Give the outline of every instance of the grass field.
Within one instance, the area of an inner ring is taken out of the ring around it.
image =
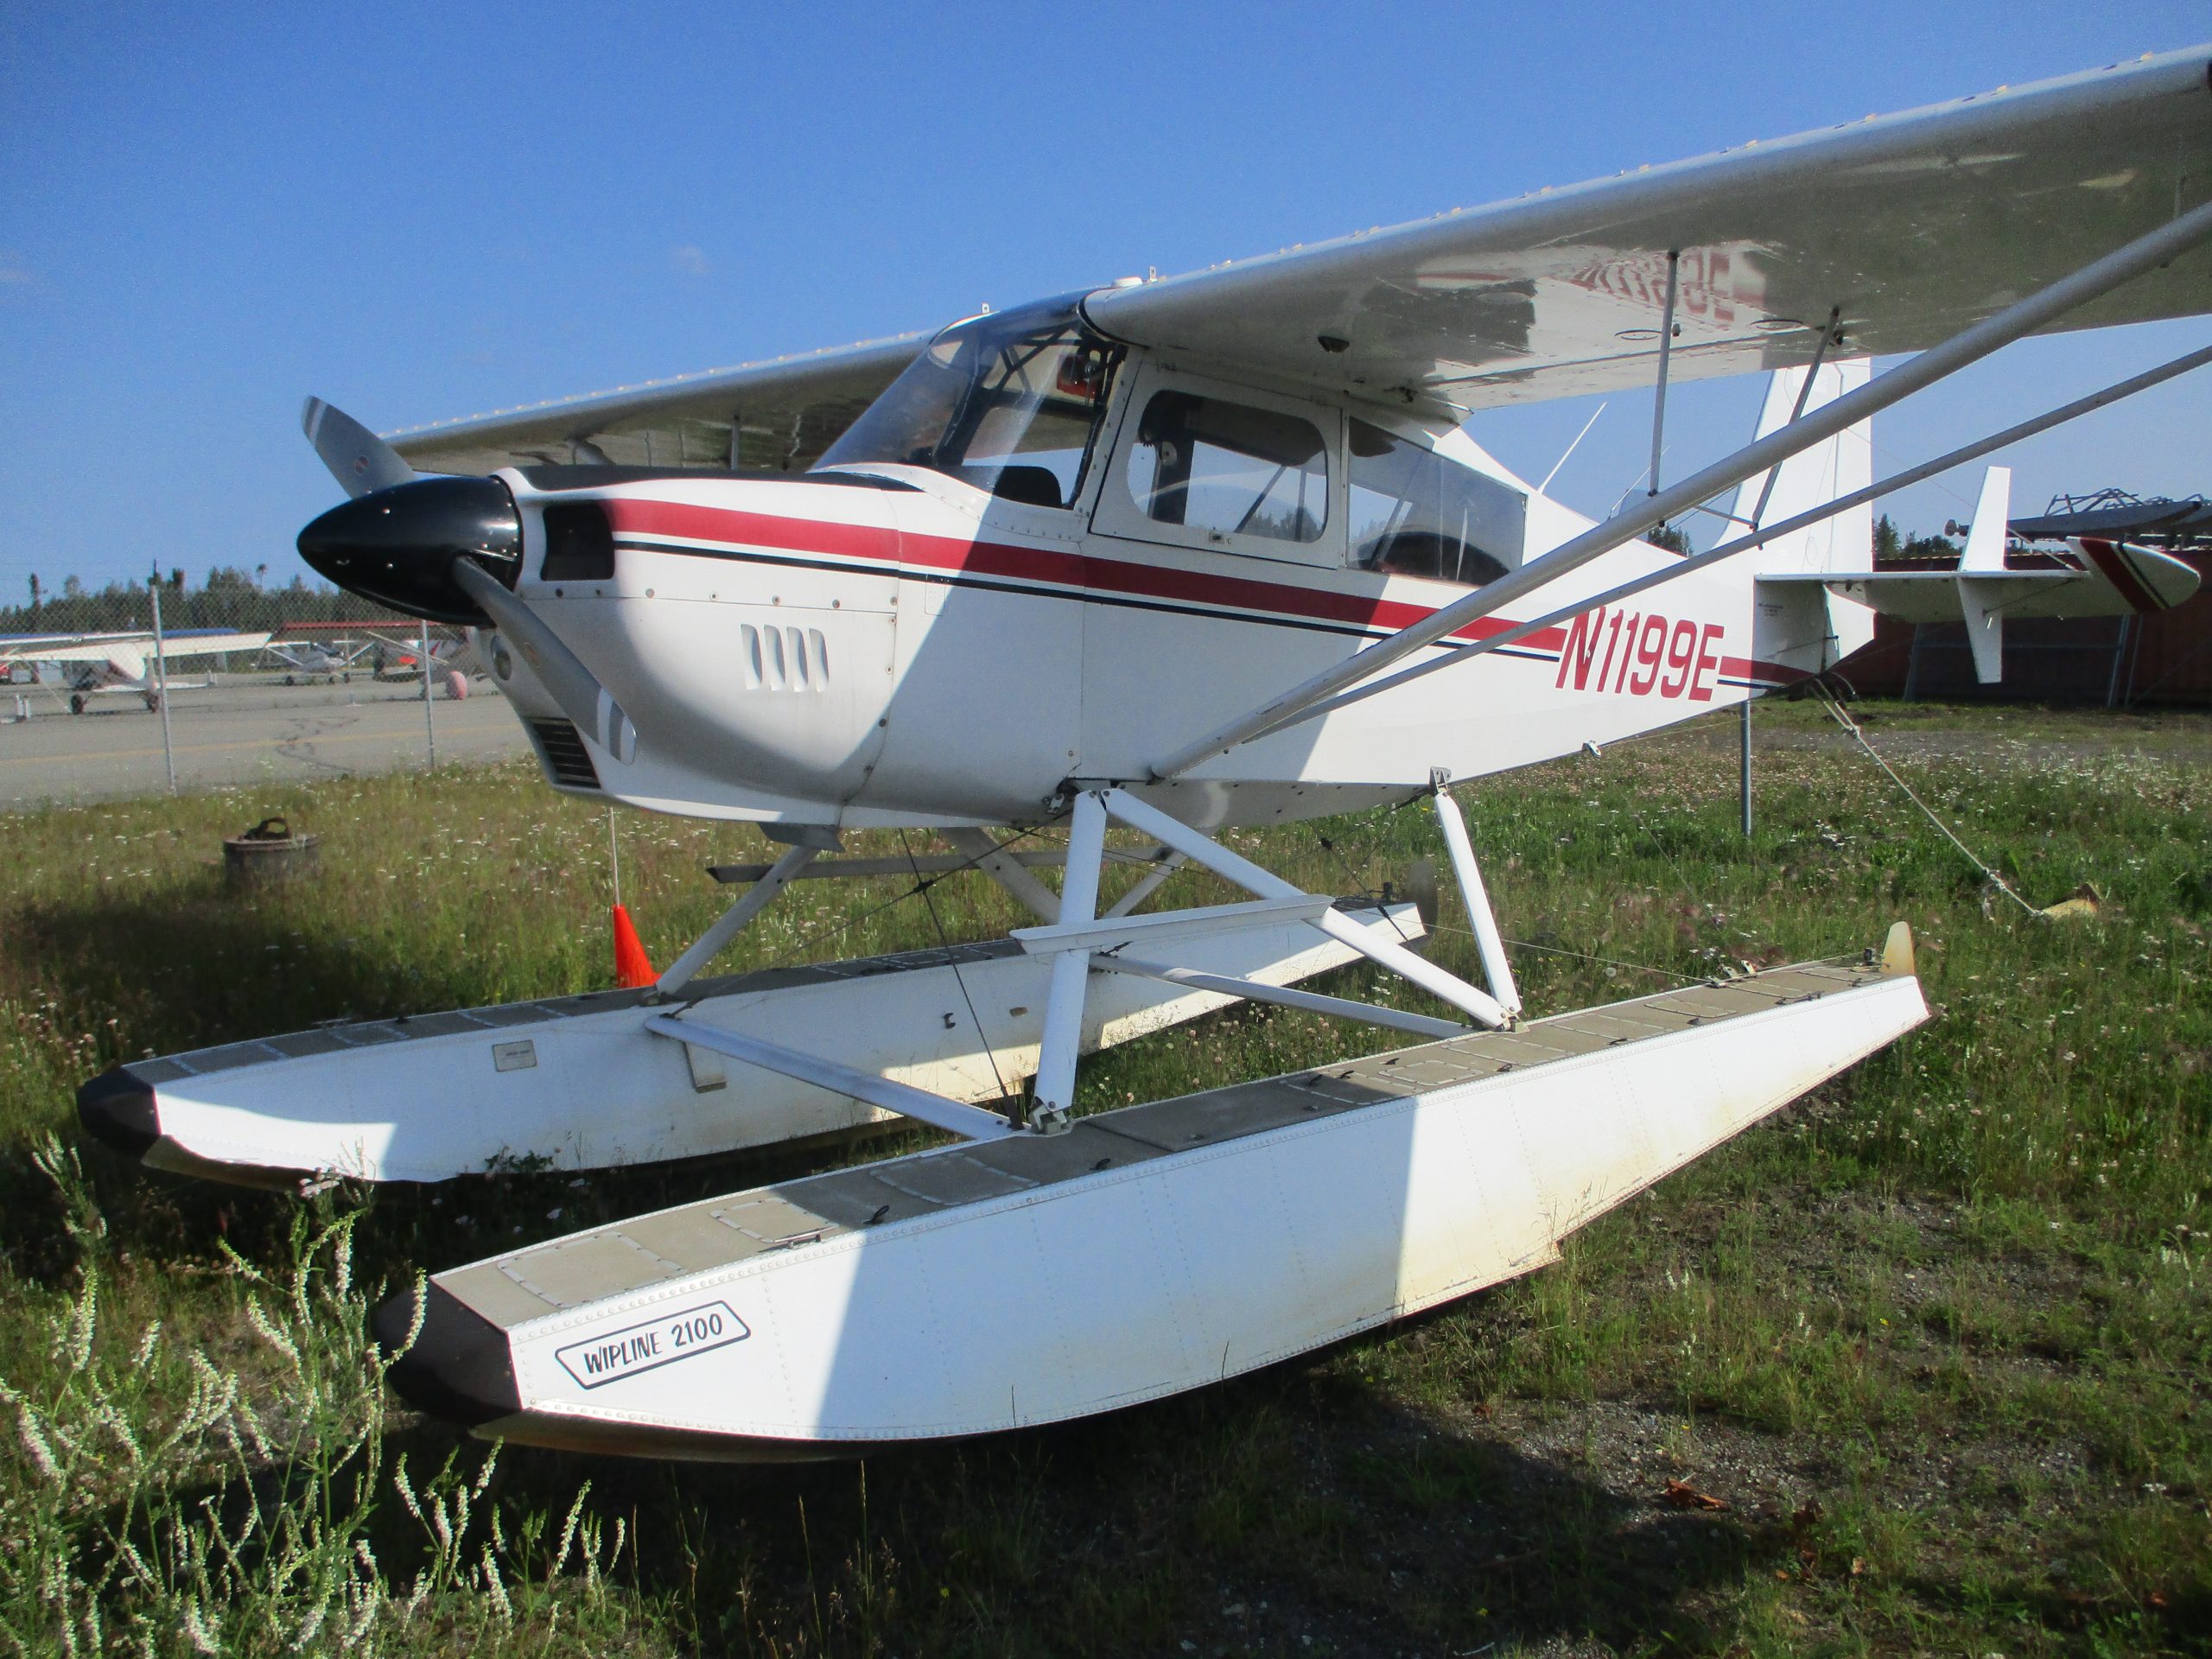
[[[601,1219],[793,1173],[789,1158],[580,1180],[530,1175],[298,1201],[147,1176],[75,1135],[73,1088],[111,1060],[363,1015],[482,1003],[607,984],[608,819],[512,766],[49,811],[5,819],[0,854],[0,1651],[884,1654],[1389,1654],[1890,1651],[2120,1654],[2212,1650],[2212,720],[1883,706],[1867,731],[1916,790],[2037,906],[2094,886],[2094,919],[2032,919],[1987,886],[1815,708],[1761,705],[1758,835],[1737,833],[1733,717],[1461,791],[1532,1012],[1620,998],[1736,960],[1764,964],[1856,950],[1903,916],[1918,930],[1931,1024],[1577,1237],[1557,1267],[1395,1329],[1194,1395],[1065,1427],[849,1465],[770,1471],[590,1460],[466,1442],[385,1397],[363,1313],[415,1274]],[[966,875],[898,904],[905,883],[805,884],[741,939],[733,967],[994,935],[1018,920],[994,887]],[[1154,1096],[1395,1043],[1279,1010],[1216,1016],[1085,1066],[1090,1104]],[[623,815],[624,895],[663,961],[715,912],[703,862],[760,855],[753,832]],[[1372,890],[1440,849],[1419,809],[1242,837],[1261,861],[1315,888]],[[319,876],[256,896],[224,888],[217,839],[274,810],[324,837]],[[1448,899],[1435,953],[1465,971],[1473,954]],[[1390,995],[1363,967],[1323,988]]]

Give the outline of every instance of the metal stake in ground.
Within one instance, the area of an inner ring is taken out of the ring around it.
[[[425,722],[429,767],[435,769],[437,763],[432,704],[432,677],[430,649],[427,620],[421,625],[419,653],[425,713]]]
[[[160,596],[161,584],[157,570],[149,575],[155,666],[156,700],[161,721],[162,747],[168,791],[175,794],[176,788],[166,673],[166,656]]]
[[[1752,697],[1747,694],[1740,708],[1740,778],[1742,834],[1747,840],[1752,836],[1753,818],[1751,785],[1751,760],[1752,753],[1751,714]]]

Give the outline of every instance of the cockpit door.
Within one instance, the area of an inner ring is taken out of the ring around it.
[[[1140,369],[1098,491],[1092,527],[1101,536],[1328,569],[1342,568],[1344,545],[1344,415],[1326,406],[1213,380],[1150,362]]]

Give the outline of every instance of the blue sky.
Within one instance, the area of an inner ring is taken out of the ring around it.
[[[262,563],[288,578],[296,528],[335,497],[296,425],[311,391],[385,429],[902,330],[1155,266],[1161,273],[2205,40],[2212,21],[2201,3],[1618,6],[1127,3],[1110,7],[133,6],[10,1],[0,24],[0,595],[19,596],[26,578]],[[2201,343],[2202,321],[2029,343],[1877,423],[1878,466],[1900,465]],[[2016,504],[2107,484],[2181,494],[2212,489],[2212,378],[2203,372],[2015,450]],[[1619,397],[1559,477],[1554,493],[1586,512],[1605,510],[1644,465],[1650,400]],[[1759,386],[1741,379],[1681,388],[1669,414],[1671,474],[1748,435]],[[1573,403],[1481,417],[1471,429],[1510,463],[1540,479],[1590,411]],[[1903,496],[1891,510],[1914,529],[1967,515],[1978,476],[1957,474]]]

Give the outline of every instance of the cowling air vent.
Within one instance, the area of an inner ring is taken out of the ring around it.
[[[606,512],[597,502],[570,502],[547,505],[543,513],[546,547],[541,567],[542,579],[550,582],[587,582],[612,580],[615,573],[615,556],[611,526]]]
[[[531,719],[525,723],[542,764],[556,785],[597,791],[601,787],[593,761],[575,726],[563,718]]]

